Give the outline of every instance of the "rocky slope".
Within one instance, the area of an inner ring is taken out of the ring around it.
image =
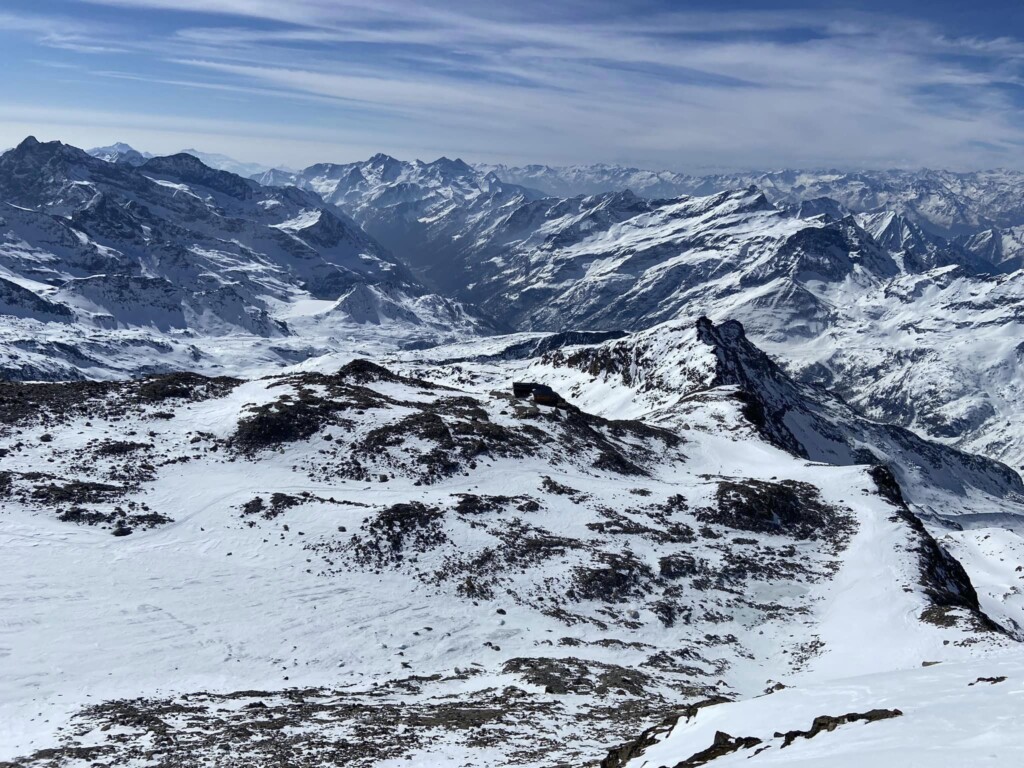
[[[1024,483],[1017,472],[997,462],[924,440],[902,427],[866,420],[842,400],[823,389],[795,381],[746,337],[743,327],[735,320],[716,325],[704,317],[695,323],[669,322],[630,336],[572,352],[555,350],[544,354],[537,363],[545,378],[570,384],[578,373],[565,374],[561,368],[582,372],[604,387],[613,386],[627,393],[638,415],[660,423],[683,423],[691,399],[704,400],[710,392],[732,387],[745,415],[765,441],[798,456],[837,466],[860,464],[887,466],[919,516],[962,524],[961,515],[983,513],[996,508],[1009,509],[1024,502]],[[709,347],[715,356],[709,366],[702,353]],[[585,385],[575,381],[568,390],[576,395]]]
[[[736,704],[709,702],[708,706],[674,714],[636,740],[612,752],[603,764],[604,768],[638,768],[655,765],[683,767],[706,765],[716,768],[732,766],[810,765],[827,767],[866,764],[887,768],[925,763],[946,768],[968,765],[1009,764],[1024,760],[1024,750],[1015,736],[1022,712],[1012,702],[1021,695],[1023,670],[1018,658],[1011,655],[970,663],[946,664],[892,674],[866,676],[823,685],[786,689]]]
[[[1021,606],[981,580],[991,556],[976,546],[1019,514],[1020,481],[1002,467],[917,441],[901,452],[865,423],[826,425],[843,405],[789,379],[730,325],[703,323],[581,345],[578,338],[553,339],[539,358],[521,350],[545,346],[520,336],[398,353],[377,364],[336,353],[259,380],[179,374],[128,382],[6,383],[0,387],[0,540],[6,554],[3,593],[11,598],[0,636],[12,673],[0,680],[0,757],[22,766],[244,761],[248,765],[598,765],[613,744],[629,742],[647,727],[707,698],[742,700],[785,686],[838,685],[837,678],[918,668],[926,661],[974,664],[1017,647]],[[838,429],[835,438],[887,450],[889,468],[824,463],[810,433]],[[1001,527],[965,509],[960,530],[934,520],[930,531],[914,513],[922,497],[1002,510]],[[512,380],[547,382],[566,398],[565,408],[514,397]],[[914,467],[932,460],[964,483],[957,489]],[[56,615],[60,632],[39,632]]]

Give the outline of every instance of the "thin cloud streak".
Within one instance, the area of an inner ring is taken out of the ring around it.
[[[119,42],[153,50],[152,63],[169,69],[162,75],[145,75],[155,84],[237,92],[255,99],[304,101],[335,114],[349,136],[360,131],[396,146],[424,146],[439,154],[477,155],[474,159],[558,162],[622,161],[679,168],[802,165],[970,165],[1006,163],[1024,141],[1024,128],[1010,86],[1023,86],[1024,44],[1012,38],[953,37],[927,23],[890,16],[821,13],[810,20],[793,12],[664,11],[625,19],[610,4],[569,23],[541,5],[486,10],[464,4],[306,0],[284,3],[255,0],[79,0],[80,4],[199,13],[210,23],[177,26],[166,34],[130,41],[126,30],[95,29],[74,38],[71,45],[117,48]],[[300,139],[322,129],[327,118],[318,113],[316,129],[302,122],[293,129]],[[328,158],[299,157],[297,149],[292,165]],[[48,34],[38,22],[25,31]],[[96,77],[119,77],[101,70]]]

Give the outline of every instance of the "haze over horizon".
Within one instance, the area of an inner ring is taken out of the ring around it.
[[[426,3],[306,0],[285,4],[226,0],[58,0],[44,4],[10,0],[0,12],[0,58],[8,75],[0,87],[0,146],[13,146],[29,134],[86,148],[121,141],[160,155],[192,147],[270,166],[302,167],[317,162],[349,162],[382,152],[401,158],[460,157],[471,162],[582,164],[602,162],[694,172],[735,169],[932,167],[953,169],[1024,168],[1020,150],[1024,143],[1024,23],[1021,12],[995,2],[974,3],[968,10],[954,3],[735,2],[526,3],[499,9],[452,1]]]

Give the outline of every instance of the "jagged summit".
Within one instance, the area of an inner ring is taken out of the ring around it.
[[[458,158],[453,160],[446,157],[441,157],[431,163],[426,164],[432,167],[454,175],[468,175],[474,173],[473,168],[462,160]]]
[[[30,135],[6,154],[39,157],[44,156],[49,157],[60,155],[72,156],[77,154],[86,155],[83,151],[57,140],[42,142]]]
[[[786,449],[810,459],[840,465],[873,463],[890,465],[910,499],[925,489],[943,487],[965,496],[969,487],[998,498],[1024,504],[1024,482],[1017,472],[1001,463],[970,455],[946,446],[931,444],[905,429],[875,423],[863,418],[845,403],[823,389],[795,382],[767,355],[749,340],[741,323],[732,319],[717,325],[704,316],[697,321],[697,338],[715,350],[718,365],[713,383],[737,386],[756,400],[757,424],[766,438]],[[916,497],[916,501],[927,505],[926,498]]]

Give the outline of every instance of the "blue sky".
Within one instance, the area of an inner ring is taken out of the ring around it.
[[[1018,0],[848,2],[812,1],[522,0],[516,3],[409,0],[3,0],[0,11],[0,146],[9,146],[29,134],[87,147],[122,140],[155,153],[194,147],[252,161],[299,167],[315,162],[356,160],[381,151],[403,158],[457,156],[473,161],[560,164],[606,162],[691,171],[785,167],[873,167],[1024,168],[1024,3]]]

